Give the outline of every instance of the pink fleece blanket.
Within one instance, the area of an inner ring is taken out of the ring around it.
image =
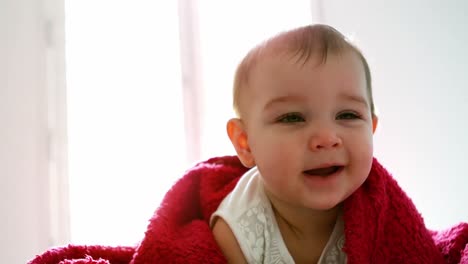
[[[210,217],[222,200],[234,187],[240,177],[247,169],[241,165],[237,157],[228,156],[211,159],[198,164],[187,172],[172,188],[167,194],[151,219],[144,237],[137,247],[119,247],[70,245],[62,247],[52,248],[31,260],[30,264],[51,263],[73,264],[82,263],[90,264],[119,263],[139,264],[144,263],[222,263],[226,262],[211,233],[208,223]],[[443,231],[431,231],[426,228],[420,215],[411,201],[387,171],[375,159],[368,179],[355,193],[344,202],[345,240],[344,250],[348,257],[348,263],[468,263],[468,223],[461,223]]]

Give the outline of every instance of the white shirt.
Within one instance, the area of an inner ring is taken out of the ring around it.
[[[266,264],[275,263],[295,263],[288,250],[282,237],[270,202],[264,191],[263,186],[258,169],[255,167],[245,173],[241,178],[231,193],[226,196],[218,208],[211,217],[210,224],[212,226],[214,217],[221,217],[226,222],[233,232],[248,263],[262,263]],[[344,224],[341,216],[340,216],[319,260],[318,264],[333,263],[346,263],[346,255],[342,250],[344,243]]]

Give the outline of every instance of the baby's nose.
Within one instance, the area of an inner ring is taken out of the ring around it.
[[[317,151],[335,148],[341,146],[342,142],[342,141],[334,131],[330,129],[321,129],[320,131],[316,131],[311,137],[309,141],[309,148],[313,151]]]

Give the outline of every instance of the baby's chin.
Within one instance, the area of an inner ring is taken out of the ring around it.
[[[322,212],[327,212],[334,211],[338,209],[341,209],[344,202],[349,195],[345,195],[347,196],[331,197],[322,197],[307,201],[303,201],[305,202],[302,206],[313,211]]]
[[[318,213],[320,212],[325,213],[330,212],[341,209],[342,205],[342,202],[338,203],[323,203],[319,204],[307,205],[305,207],[313,211],[315,211]]]

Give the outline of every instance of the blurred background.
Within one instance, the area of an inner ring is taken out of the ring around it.
[[[233,114],[231,107],[231,84],[235,67],[244,54],[257,42],[282,30],[313,23],[327,23],[337,28],[357,44],[368,59],[373,75],[374,94],[380,121],[375,137],[375,155],[390,171],[413,200],[431,229],[443,229],[462,221],[468,221],[468,174],[464,168],[468,147],[468,125],[462,120],[468,113],[468,51],[465,46],[468,41],[468,2],[460,0],[374,0],[218,1],[196,0],[162,1],[138,0],[0,0],[0,263],[23,263],[53,246],[78,244],[134,245],[143,237],[149,219],[167,190],[194,163],[214,156],[235,154],[225,133],[225,123]]]

